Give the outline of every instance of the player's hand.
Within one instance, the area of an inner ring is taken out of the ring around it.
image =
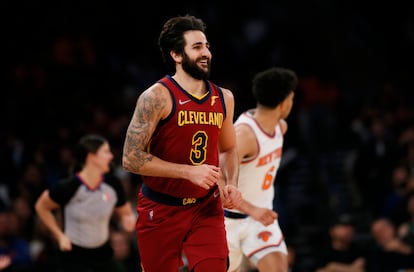
[[[241,192],[235,186],[231,185],[225,185],[222,190],[222,195],[223,207],[229,209],[237,209],[241,204],[243,199],[242,196]]]
[[[123,228],[127,231],[130,232],[134,230],[135,229],[136,219],[135,215],[131,214],[132,215],[124,215],[121,217],[122,223]]]
[[[278,214],[274,211],[270,209],[264,208],[255,207],[252,211],[250,215],[252,218],[261,223],[265,226],[267,226],[271,224],[278,218]]]
[[[72,249],[72,245],[71,241],[66,235],[62,235],[59,239],[58,241],[59,247],[61,251],[71,251]]]
[[[11,264],[11,257],[8,255],[0,254],[0,270],[1,270],[7,267]]]
[[[203,164],[204,165],[195,166],[191,166],[190,174],[190,178],[189,179],[192,183],[201,187],[207,190],[211,189],[213,187],[218,183],[219,175],[219,167],[213,165]]]
[[[362,272],[365,271],[365,263],[366,263],[364,258],[362,257],[360,257],[358,258],[351,263],[352,271],[358,272]]]

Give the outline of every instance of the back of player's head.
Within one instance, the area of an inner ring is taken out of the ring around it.
[[[274,108],[284,100],[290,93],[295,91],[298,83],[298,78],[296,74],[293,70],[281,67],[273,67],[266,70],[260,72],[255,75],[252,82],[252,92],[258,104],[270,108]]]
[[[158,44],[164,61],[169,65],[175,66],[174,62],[170,56],[170,52],[173,51],[177,53],[184,53],[185,41],[184,36],[184,32],[192,30],[197,30],[201,31],[205,34],[206,25],[201,19],[191,15],[187,15],[183,16],[179,16],[171,18],[165,22],[163,26],[158,40]]]

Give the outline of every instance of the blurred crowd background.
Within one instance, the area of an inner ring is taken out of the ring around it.
[[[39,1],[3,1],[1,10],[3,22],[2,49],[2,84],[0,111],[2,118],[0,133],[0,252],[14,252],[13,271],[53,271],[54,242],[38,221],[34,213],[33,204],[41,192],[66,175],[73,160],[73,146],[82,135],[93,132],[109,138],[115,157],[116,173],[123,183],[133,204],[141,179],[122,170],[120,163],[124,135],[138,95],[166,73],[156,43],[162,25],[168,17],[190,13],[200,17],[206,22],[213,58],[211,80],[233,91],[236,103],[236,115],[253,106],[254,101],[250,93],[251,79],[255,73],[270,66],[286,66],[298,72],[300,82],[292,112],[288,119],[289,129],[286,138],[281,168],[276,179],[276,194],[275,207],[279,214],[279,221],[293,253],[292,271],[314,271],[319,263],[316,249],[328,243],[331,224],[346,215],[351,217],[356,230],[355,238],[364,243],[374,241],[371,231],[373,221],[380,217],[389,218],[396,230],[404,223],[414,222],[414,212],[407,207],[410,192],[414,190],[414,16],[414,2],[368,3],[357,1],[264,1],[224,3],[219,1],[162,3],[155,1],[76,1],[58,0],[46,4]],[[117,250],[127,272],[138,270],[134,235],[114,231],[114,241],[126,247]]]

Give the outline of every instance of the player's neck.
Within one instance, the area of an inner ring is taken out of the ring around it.
[[[275,131],[275,126],[279,123],[280,119],[280,113],[275,109],[256,108],[254,112],[254,117],[257,122],[266,133],[273,134]]]
[[[87,183],[89,186],[93,188],[94,187],[101,183],[103,176],[103,174],[95,169],[93,169],[85,167],[78,173],[79,177],[81,178],[83,182]]]
[[[196,79],[192,77],[186,73],[182,72],[180,73],[178,72],[171,77],[186,91],[194,96],[199,97],[206,93],[206,89],[205,84],[203,80]]]

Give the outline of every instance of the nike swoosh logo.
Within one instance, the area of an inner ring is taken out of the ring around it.
[[[214,192],[213,194],[215,199],[216,198],[219,196],[219,192]]]
[[[188,100],[182,101],[180,98],[179,103],[181,105],[183,105],[191,101],[192,100]]]

